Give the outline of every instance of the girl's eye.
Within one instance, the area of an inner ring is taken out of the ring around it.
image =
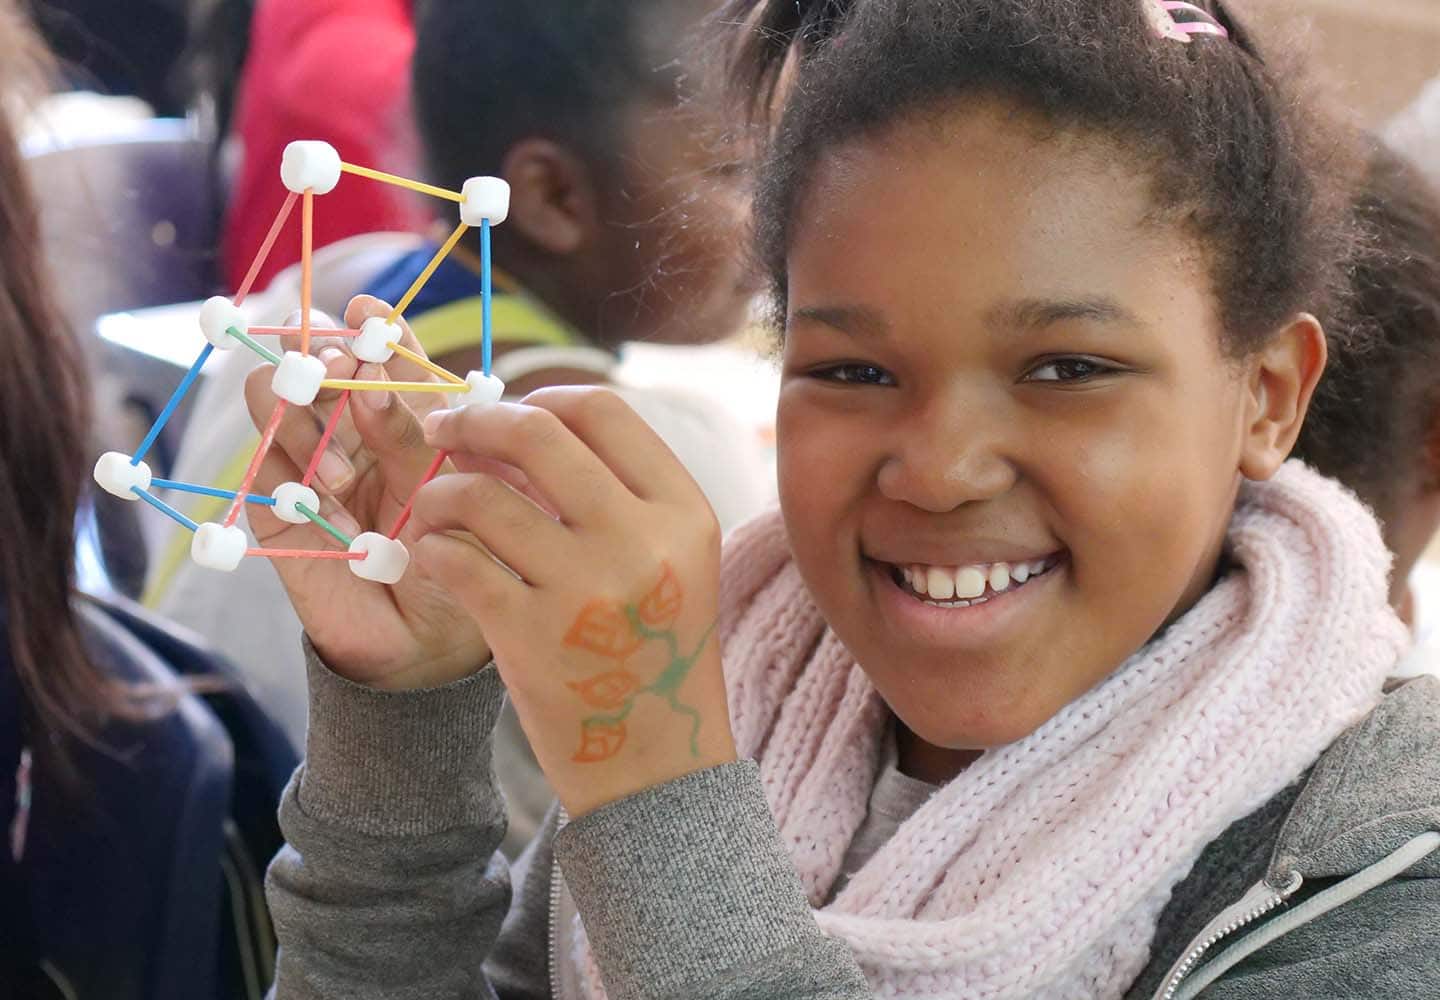
[[[877,385],[886,386],[894,384],[894,378],[884,369],[873,365],[849,363],[829,366],[812,370],[811,376],[824,381],[846,385]]]
[[[1082,382],[1116,371],[1114,367],[1093,359],[1078,357],[1052,359],[1045,362],[1030,371],[1026,378],[1033,382]]]

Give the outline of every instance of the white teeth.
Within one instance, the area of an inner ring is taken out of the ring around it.
[[[990,570],[988,581],[991,589],[997,593],[1003,592],[1009,587],[1011,578],[1011,567],[1005,563],[996,563]]]
[[[972,566],[960,568],[955,572],[954,581],[954,592],[956,597],[960,599],[971,599],[980,597],[984,593],[988,581],[986,575],[978,568]]]
[[[1022,584],[1044,572],[1047,568],[1045,559],[1024,563],[1010,563],[981,564],[952,568],[915,564],[897,567],[900,578],[918,595],[935,601],[958,602],[958,606],[983,598],[987,590],[999,594]]]
[[[956,578],[951,573],[944,569],[932,566],[927,572],[926,589],[930,597],[936,600],[950,600],[956,596]],[[959,594],[962,598],[978,596],[978,593],[973,595],[969,594]]]

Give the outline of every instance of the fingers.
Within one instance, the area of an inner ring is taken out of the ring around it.
[[[664,441],[628,403],[612,390],[593,386],[557,386],[537,390],[526,397],[523,403],[552,412],[588,447],[633,494],[645,500],[693,500],[701,495],[699,487]]]
[[[557,552],[563,551],[566,529],[524,496],[496,477],[479,473],[443,475],[423,487],[417,495],[412,525],[418,535],[459,530],[471,534],[492,556],[531,583],[546,566],[554,573]]]
[[[339,324],[333,317],[319,309],[311,308],[309,312],[311,337],[309,353],[318,354],[324,346],[341,346],[345,338],[338,336],[326,336],[327,332],[339,329]],[[281,351],[300,351],[304,339],[298,334],[280,336]],[[285,328],[298,329],[301,325],[302,313],[301,309],[295,309],[287,315],[280,325]]]
[[[447,598],[456,602],[484,629],[493,615],[505,613],[505,608],[521,591],[523,584],[472,538],[443,532],[435,532],[420,537],[411,548],[415,564],[423,570],[424,576],[443,588]]]
[[[424,401],[426,413],[433,405],[443,405],[444,395],[437,393],[404,394],[399,406],[394,392],[371,389],[347,389],[323,388],[310,409],[292,408],[277,431],[277,444],[298,468],[309,471],[315,459],[315,478],[328,490],[340,494],[363,475],[382,454],[386,463],[385,478],[405,500],[430,461],[413,408],[414,401]],[[387,364],[361,363],[337,347],[321,345],[315,353],[326,365],[326,380],[381,382],[402,380],[435,384],[438,377],[397,355]],[[267,418],[275,403],[267,369],[247,381],[247,400],[257,424]],[[368,315],[386,315],[389,307],[374,297],[362,296],[352,302],[346,320],[359,323]],[[399,342],[420,351],[408,328]],[[327,428],[331,431],[323,454],[314,454]]]
[[[384,364],[389,380],[403,382],[439,382],[446,381],[431,369],[404,356],[399,352]],[[360,295],[351,300],[345,315],[348,327],[358,329],[368,317],[388,317],[391,306],[374,296]],[[446,394],[426,392],[405,394],[404,399],[411,408],[422,416],[436,409],[443,409],[449,406]],[[407,351],[428,361],[428,356],[403,317],[398,321],[403,333],[396,343]],[[370,375],[358,374],[356,378],[370,378]]]
[[[557,519],[561,516],[531,482],[521,469],[495,460],[464,453],[452,454],[449,464],[453,468],[466,473],[485,473],[500,479],[523,494],[553,518]]]
[[[319,422],[329,418],[339,404],[340,394],[326,390],[327,398],[317,401],[313,409],[291,406],[287,408],[276,433],[275,448],[286,456],[297,471],[297,481],[309,467],[322,437],[323,425]],[[354,433],[337,429],[316,467],[316,477],[327,490],[338,493],[343,492],[355,480],[357,473],[353,456],[359,442]],[[268,421],[278,401],[271,388],[272,367],[262,366],[251,373],[245,384],[245,398],[252,418],[258,429]],[[321,354],[327,365],[327,374],[332,377],[354,363],[343,353],[330,349]]]
[[[425,439],[430,446],[448,451],[467,453],[518,468],[563,522],[578,525],[594,520],[632,496],[599,458],[574,435],[552,411],[521,404],[497,403],[432,413],[425,420]]]
[[[420,419],[405,401],[392,392],[366,392],[354,393],[351,411],[355,432],[372,459],[379,464],[387,489],[397,504],[403,505],[432,464],[436,453],[426,445]]]
[[[426,418],[426,441],[433,446],[515,466],[544,498],[544,504],[570,523],[582,522],[599,507],[616,502],[620,493],[649,501],[669,500],[693,502],[702,497],[696,484],[662,440],[623,400],[608,390],[591,387],[568,387],[539,390],[522,403],[467,407]]]

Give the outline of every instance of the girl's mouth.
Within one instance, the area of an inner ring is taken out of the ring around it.
[[[997,597],[1020,589],[1054,569],[1061,562],[1062,554],[1057,552],[1034,560],[1012,563],[1003,562],[946,567],[917,564],[889,566],[892,580],[902,590],[918,601],[938,608],[963,608],[986,603]]]

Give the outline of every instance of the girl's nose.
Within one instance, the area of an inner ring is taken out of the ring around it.
[[[878,489],[887,499],[907,503],[928,512],[945,513],[966,504],[995,499],[1013,488],[1017,477],[1015,466],[1005,455],[1003,430],[995,419],[976,414],[976,407],[952,405],[931,407],[932,412],[898,422],[890,438],[890,448],[878,472]]]

